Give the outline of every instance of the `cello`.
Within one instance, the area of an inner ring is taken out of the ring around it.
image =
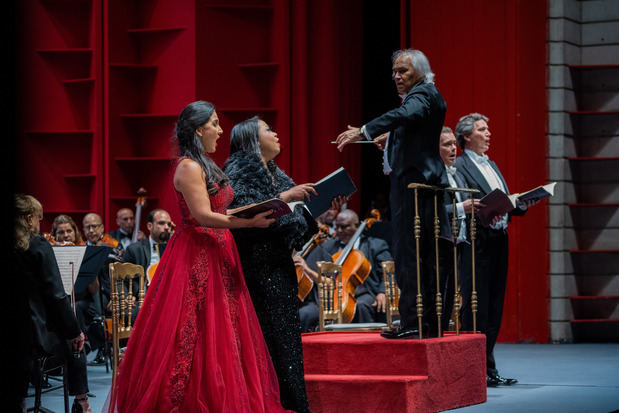
[[[341,309],[341,323],[351,323],[355,314],[357,301],[355,297],[355,291],[356,287],[364,282],[370,274],[371,268],[371,264],[367,259],[362,252],[353,248],[354,244],[360,236],[367,225],[367,222],[363,221],[342,251],[339,251],[332,256],[334,263],[342,267],[338,288],[334,290],[334,303],[336,307]],[[342,304],[340,305],[338,294],[342,297]],[[341,294],[337,293],[341,289]]]
[[[137,242],[140,229],[139,231],[141,216],[142,208],[145,204],[147,191],[142,187],[140,187],[137,192],[138,197],[136,203],[135,223],[134,230],[132,235],[131,242],[133,243]]]
[[[333,254],[332,258],[335,264],[342,266],[341,283],[339,288],[334,290],[334,302],[337,308],[339,305],[338,289],[342,290],[342,297],[343,305],[341,306],[342,316],[342,323],[351,323],[354,317],[356,309],[357,301],[355,297],[355,290],[357,286],[365,282],[370,273],[372,268],[371,264],[361,251],[353,248],[356,242],[366,228],[370,228],[373,224],[381,219],[380,212],[376,209],[372,209],[370,213],[371,217],[364,220],[349,241],[343,250]]]

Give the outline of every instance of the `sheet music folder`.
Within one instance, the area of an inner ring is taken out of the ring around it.
[[[314,187],[319,196],[310,193],[310,200],[304,203],[314,218],[316,218],[331,208],[332,199],[338,196],[349,196],[356,192],[356,188],[350,177],[344,168],[341,167],[316,183]]]
[[[53,246],[54,253],[56,258],[61,275],[65,292],[70,296],[74,289],[75,294],[83,293],[87,288],[96,278],[101,268],[105,265],[109,255],[112,251],[112,247],[102,246]],[[72,269],[71,262],[73,262],[74,274],[72,274]],[[73,280],[72,275],[75,275],[75,283],[73,286]]]

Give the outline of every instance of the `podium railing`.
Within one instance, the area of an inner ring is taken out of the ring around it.
[[[434,216],[433,223],[436,276],[436,290],[435,301],[438,330],[438,337],[442,337],[442,322],[443,300],[441,291],[440,278],[439,248],[440,224],[438,213],[438,192],[451,193],[453,212],[451,225],[452,231],[454,262],[454,309],[457,315],[460,310],[458,292],[458,275],[457,242],[459,229],[457,224],[456,201],[455,193],[480,193],[477,189],[451,187],[447,188],[417,183],[412,183],[407,186],[414,191],[414,229],[416,256],[416,269],[417,287],[416,306],[419,334],[419,339],[423,338],[423,298],[421,290],[420,246],[421,230],[421,220],[419,213],[418,190],[433,191]],[[474,203],[471,203],[472,209],[471,213],[470,234],[472,249],[472,286],[471,303],[473,323],[473,333],[477,332],[476,324],[477,302],[477,295],[475,283],[475,242],[476,236]],[[456,334],[459,335],[459,323],[456,321]]]

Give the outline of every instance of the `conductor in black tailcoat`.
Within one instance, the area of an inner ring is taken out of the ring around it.
[[[392,331],[382,333],[386,338],[403,338],[410,337],[417,333],[416,297],[417,293],[416,254],[414,231],[414,215],[413,192],[407,185],[413,182],[447,187],[445,169],[439,153],[439,139],[445,116],[446,104],[440,93],[434,85],[434,77],[427,58],[421,51],[408,49],[397,51],[393,54],[393,77],[398,93],[402,99],[402,105],[382,115],[359,128],[351,127],[337,137],[338,149],[342,150],[345,145],[363,139],[372,139],[386,151],[388,164],[390,168],[390,202],[393,230],[392,252],[395,260],[396,278],[401,291],[399,306],[402,326]],[[435,334],[437,327],[434,299],[436,284],[433,280],[434,269],[433,222],[433,194],[426,191],[419,191],[419,206],[421,221],[420,258],[421,264],[421,288],[424,306],[423,322],[430,334]],[[442,207],[439,211],[441,225],[447,225],[447,218]]]
[[[487,386],[508,385],[516,383],[516,379],[500,377],[496,366],[493,351],[499,332],[501,323],[508,270],[508,235],[506,229],[511,216],[524,214],[534,202],[522,203],[518,201],[518,206],[505,216],[497,217],[489,227],[477,226],[475,246],[476,250],[476,289],[478,298],[477,329],[486,335],[487,371]],[[490,135],[487,117],[478,113],[472,113],[461,118],[456,127],[456,135],[459,145],[465,151],[457,158],[456,167],[465,179],[468,187],[478,189],[480,193],[474,195],[481,198],[497,188],[509,195],[507,185],[498,167],[485,153],[489,149]],[[463,302],[462,315],[463,330],[473,330],[471,303],[472,276],[470,263],[463,265],[460,279]],[[463,257],[470,257],[470,251],[464,252]]]

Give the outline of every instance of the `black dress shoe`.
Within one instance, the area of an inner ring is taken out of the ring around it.
[[[381,337],[389,339],[402,339],[411,338],[418,335],[419,333],[418,329],[408,328],[395,327],[395,328],[385,330],[381,332]]]
[[[500,385],[508,385],[506,386],[512,385],[518,382],[518,380],[513,378],[505,378],[493,373],[494,374],[487,374],[487,386],[490,387],[496,387]]]
[[[94,366],[103,365],[105,364],[105,360],[104,351],[103,349],[99,349],[95,358],[90,362],[88,362],[89,367],[90,366]]]

